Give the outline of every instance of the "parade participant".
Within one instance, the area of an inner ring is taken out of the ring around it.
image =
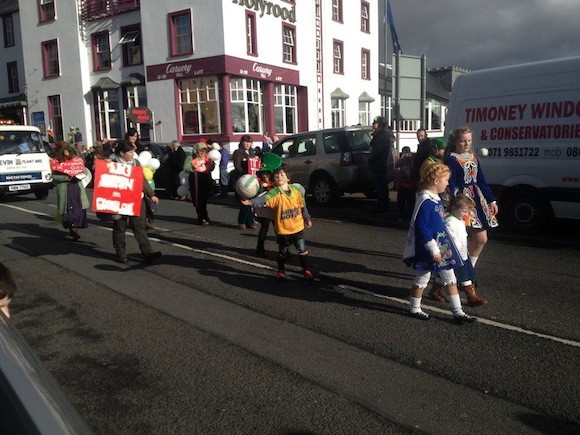
[[[286,280],[285,265],[288,255],[290,245],[294,245],[298,251],[304,277],[308,282],[314,279],[313,275],[309,268],[308,261],[308,254],[303,234],[304,228],[312,228],[312,221],[305,204],[305,199],[301,191],[295,186],[289,184],[291,178],[282,166],[273,171],[273,176],[275,187],[263,196],[258,196],[250,200],[243,200],[242,203],[247,206],[260,207],[270,207],[274,212],[274,225],[277,236],[278,250],[277,262],[278,266],[277,279]]]
[[[397,201],[399,216],[399,221],[409,221],[411,217],[415,201],[415,196],[416,182],[413,173],[413,156],[408,146],[402,147],[401,155],[395,164],[395,167],[399,170],[396,177],[397,193]]]
[[[454,322],[458,324],[475,322],[475,318],[468,315],[463,312],[453,269],[455,264],[461,264],[459,253],[447,231],[443,220],[444,210],[439,194],[445,191],[449,183],[450,171],[448,167],[442,164],[433,164],[423,175],[418,186],[419,192],[416,202],[407,238],[407,242],[403,254],[403,262],[416,270],[416,277],[410,291],[410,307],[409,316],[421,320],[430,320],[430,315],[421,310],[421,301],[424,289],[429,282],[432,272],[438,274],[448,294]]]
[[[430,140],[426,131],[423,127],[417,130],[416,135],[418,141],[417,150],[414,157],[414,170],[413,172],[417,184],[421,178],[420,173],[420,169],[422,165],[425,160],[431,153]]]
[[[87,210],[90,204],[82,179],[87,176],[82,171],[84,164],[77,155],[74,149],[68,142],[60,141],[57,146],[51,166],[53,170],[52,178],[56,188],[57,198],[57,220],[62,220],[62,224],[64,228],[69,230],[71,237],[76,241],[80,239],[79,228],[87,228],[88,224],[87,219]],[[81,168],[76,174],[63,172],[65,162],[71,162],[75,158],[80,161],[76,164]]]
[[[230,175],[233,177],[232,182],[234,185],[241,176],[249,173],[249,159],[253,157],[254,153],[252,147],[253,141],[250,135],[243,135],[240,140],[237,150],[234,151],[233,156],[234,169]],[[242,203],[238,215],[238,224],[240,229],[254,229],[254,215],[251,209],[251,207]],[[236,191],[236,201],[240,201],[241,199]]]
[[[0,263],[0,310],[6,317],[10,318],[9,305],[16,291],[16,284],[11,272],[7,267]]]
[[[374,120],[372,126],[372,138],[370,143],[371,151],[368,159],[369,165],[372,171],[375,186],[377,193],[377,204],[371,211],[381,213],[387,212],[389,208],[389,193],[387,173],[389,154],[392,148],[391,137],[387,129],[388,125],[386,121],[383,117],[377,116]]]
[[[445,151],[444,163],[448,165],[452,173],[449,183],[449,194],[453,196],[460,192],[474,201],[475,205],[466,221],[469,236],[468,250],[471,263],[475,267],[484,246],[488,241],[487,230],[499,226],[496,216],[498,212],[498,207],[495,197],[486,182],[477,156],[473,154],[472,131],[467,127],[456,128],[451,134],[448,145]]]
[[[220,198],[226,198],[228,195],[230,176],[228,172],[228,165],[230,158],[230,154],[228,149],[224,146],[220,146],[219,150],[221,157],[219,165],[220,175]]]
[[[271,153],[265,153],[263,156],[260,169],[258,173],[258,177],[260,181],[260,190],[258,194],[269,192],[274,186],[271,172],[281,166],[282,162],[281,158],[277,154]],[[260,228],[258,234],[258,239],[256,253],[259,256],[266,256],[265,246],[265,242],[270,225],[271,219],[267,217],[262,217],[258,216],[256,219],[260,224]]]
[[[445,150],[447,145],[443,138],[434,138],[430,140],[430,154],[425,159],[420,168],[420,176],[427,167],[428,166],[435,163],[443,163],[443,159]]]
[[[125,234],[128,222],[131,225],[135,238],[138,243],[146,263],[150,263],[161,256],[161,252],[153,250],[146,233],[145,221],[146,207],[143,199],[140,216],[121,216],[121,218],[113,221],[113,243],[116,253],[116,261],[120,263],[126,263],[128,259],[126,252]],[[111,157],[113,161],[129,166],[140,166],[139,162],[135,157],[135,148],[130,142],[123,142],[116,148],[116,154]],[[143,176],[143,194],[147,196],[153,204],[158,204],[159,200]]]
[[[185,172],[189,173],[189,184],[191,199],[196,211],[199,225],[209,225],[210,221],[208,216],[207,205],[208,200],[213,187],[213,180],[211,173],[215,166],[215,162],[208,156],[208,144],[199,141],[194,148],[194,154],[186,158],[183,169]]]

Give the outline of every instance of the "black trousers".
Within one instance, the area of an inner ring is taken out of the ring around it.
[[[120,255],[126,255],[126,230],[128,225],[130,225],[133,231],[133,233],[143,255],[146,256],[152,254],[152,248],[148,239],[145,225],[146,207],[145,201],[143,201],[141,208],[140,216],[125,216],[120,219],[113,221],[113,230],[112,234],[113,240],[113,245],[117,254]]]

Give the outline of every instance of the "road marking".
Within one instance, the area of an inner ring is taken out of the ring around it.
[[[544,339],[550,340],[567,345],[580,348],[580,342],[553,336],[536,332],[519,327],[499,322],[481,317],[477,317],[477,321],[487,325]],[[213,252],[191,247],[181,244],[168,242],[155,237],[149,237],[150,240],[162,244],[198,253],[215,257],[266,270],[275,270],[273,267],[223,254]],[[409,304],[409,300],[390,296],[378,294],[374,292],[353,286],[342,284],[336,286],[342,289],[364,294],[374,297],[388,300],[405,305]],[[42,212],[38,212],[7,204],[0,204],[2,206],[37,215],[52,217],[51,215]],[[433,306],[422,304],[422,309],[429,310],[441,314],[451,316],[450,311]],[[112,231],[112,229],[104,226],[97,226],[107,231]],[[155,228],[164,231],[171,231],[164,228]],[[132,232],[128,232],[129,235],[133,236]]]

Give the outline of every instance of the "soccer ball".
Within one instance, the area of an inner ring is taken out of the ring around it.
[[[254,198],[257,194],[260,187],[258,179],[256,177],[249,174],[245,174],[240,177],[237,181],[235,187],[237,194],[241,197],[245,199],[249,199]]]

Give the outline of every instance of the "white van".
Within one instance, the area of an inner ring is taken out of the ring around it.
[[[31,126],[4,124],[0,124],[0,195],[34,193],[37,199],[44,199],[48,196],[49,190],[53,187],[49,156],[46,151],[39,128]]]
[[[500,209],[499,218],[514,229],[525,231],[538,231],[553,217],[559,218],[580,219],[580,57],[562,59],[504,67],[467,73],[459,76],[453,87],[446,122],[446,138],[454,127],[467,126],[472,129],[475,149],[479,156],[485,177],[498,198]]]

